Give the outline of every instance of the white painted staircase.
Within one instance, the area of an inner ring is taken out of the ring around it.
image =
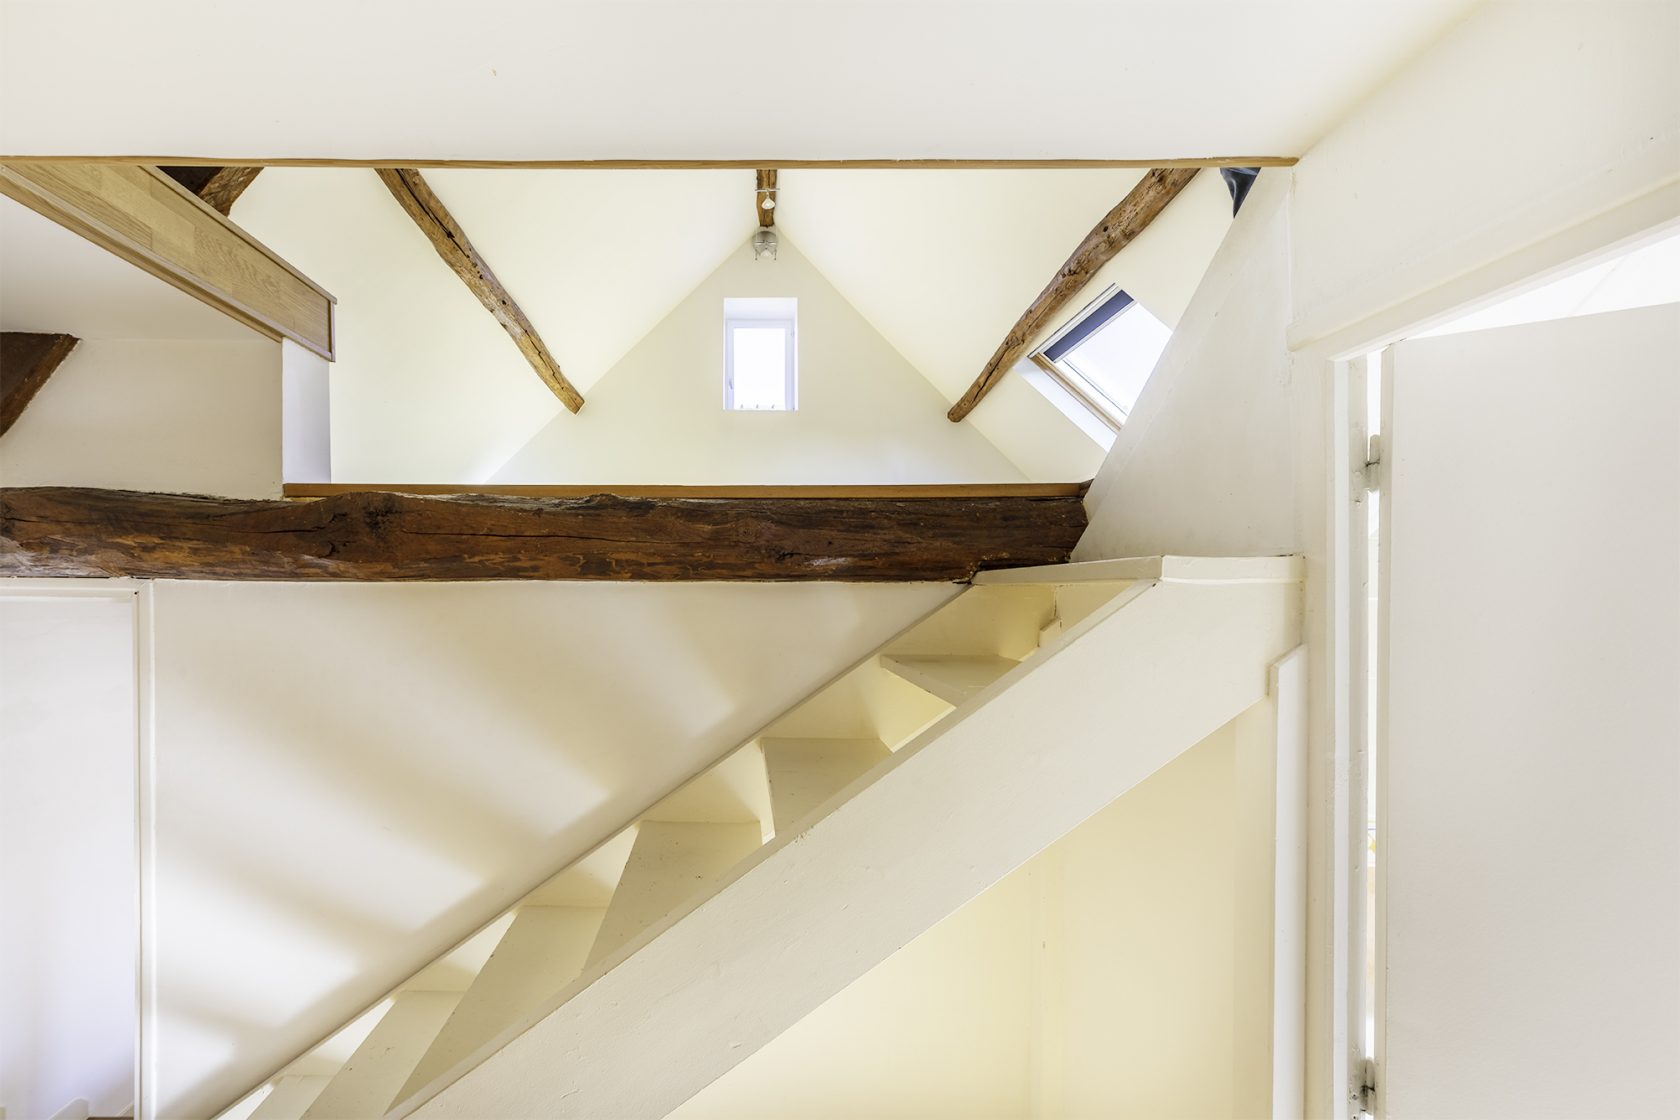
[[[222,1120],[342,1120],[346,1118],[659,1118],[881,961],[1224,723],[1267,697],[1269,668],[1299,642],[1299,562],[1291,557],[1221,560],[1165,557],[991,573],[776,720],[335,1034],[221,1114]]]

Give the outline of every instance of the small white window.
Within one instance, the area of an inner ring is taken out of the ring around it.
[[[792,298],[733,298],[724,300],[725,330],[725,406],[726,410],[789,411],[797,408],[797,301]]]
[[[1080,313],[1033,356],[1034,362],[1051,375],[1080,402],[1115,428],[1125,420],[1171,337],[1171,330],[1123,291],[1111,288]]]

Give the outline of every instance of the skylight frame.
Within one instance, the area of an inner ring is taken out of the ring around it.
[[[1118,433],[1129,415],[1130,409],[1115,401],[1101,386],[1064,359],[1075,353],[1082,344],[1140,305],[1135,298],[1114,284],[1110,284],[1031,354],[1029,360],[1050,378],[1075,401],[1112,432]]]

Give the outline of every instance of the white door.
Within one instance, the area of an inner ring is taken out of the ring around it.
[[[1392,349],[1385,379],[1382,667],[1384,702],[1377,747],[1381,891],[1378,1068],[1380,1114],[1399,1119],[1676,1116],[1673,1074],[1680,1060],[1680,304],[1400,343]]]

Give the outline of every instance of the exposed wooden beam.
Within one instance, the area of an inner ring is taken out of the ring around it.
[[[442,258],[505,329],[535,371],[573,414],[583,407],[584,398],[567,379],[527,317],[471,243],[462,228],[416,169],[379,167],[376,173],[406,212],[410,215]]]
[[[847,158],[813,159],[762,158],[750,159],[442,159],[385,157],[374,159],[327,157],[281,157],[242,159],[244,165],[272,167],[337,167],[370,168],[397,166],[423,168],[628,170],[711,169],[749,170],[766,167],[789,169],[901,169],[933,170],[1134,169],[1185,167],[1291,167],[1300,157],[1247,155],[1174,158],[1054,158],[1032,159],[940,158]],[[74,156],[50,155],[39,156],[0,156],[0,162],[75,162],[183,166],[222,166],[228,162],[226,156],[86,155]]]
[[[282,493],[287,498],[316,498],[356,492],[381,492],[432,495],[562,498],[606,495],[624,498],[768,498],[905,499],[1011,497],[1078,497],[1086,494],[1090,481],[1065,483],[794,485],[680,485],[514,484],[468,486],[439,484],[284,483]]]
[[[170,165],[159,168],[166,174],[222,214],[229,215],[233,204],[261,171],[262,166],[178,166]]]
[[[1197,172],[1194,168],[1154,168],[1089,232],[1058,272],[1017,321],[963,396],[947,412],[951,422],[961,421],[1024,354],[1053,317],[1082,290],[1099,269],[1143,231],[1188,184]]]
[[[289,338],[329,360],[333,357],[333,296],[155,167],[107,163],[44,162],[0,164],[0,192],[14,199],[268,337]]]
[[[756,170],[755,206],[760,227],[773,227],[775,220],[775,205],[779,200],[777,196],[777,170],[773,168],[761,168]],[[766,206],[767,201],[772,205]]]
[[[225,580],[505,580],[962,581],[983,570],[1066,561],[1087,522],[1081,497],[906,499],[726,499],[435,497],[361,492],[307,501],[234,499],[61,487],[0,489],[0,576],[119,577]]]
[[[78,338],[65,334],[19,332],[0,332],[0,435],[4,435],[17,420],[31,400],[78,342]]]

